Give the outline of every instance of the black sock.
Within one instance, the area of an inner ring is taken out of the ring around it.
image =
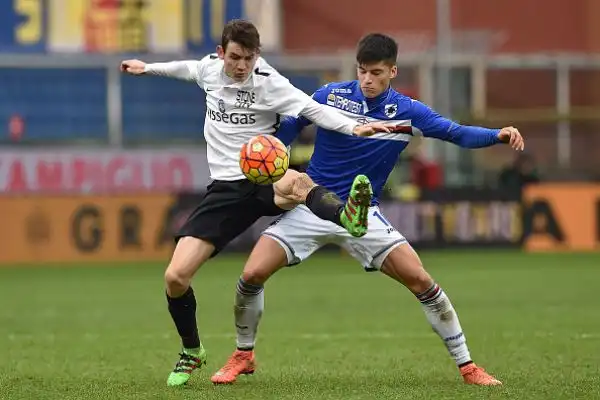
[[[183,347],[187,349],[194,349],[200,347],[200,342],[196,319],[196,301],[192,287],[190,287],[182,296],[175,298],[171,298],[167,293],[168,307],[169,311],[176,326],[178,332],[181,338]]]
[[[322,186],[315,186],[307,195],[305,203],[308,208],[319,218],[333,222],[341,226],[340,215],[344,208],[344,204],[340,198],[334,193]]]

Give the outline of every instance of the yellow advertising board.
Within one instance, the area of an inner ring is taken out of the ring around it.
[[[175,200],[173,196],[162,194],[142,194],[136,195],[93,196],[54,196],[0,197],[0,207],[2,218],[0,226],[0,242],[2,246],[0,253],[0,264],[27,263],[62,262],[160,260],[167,262],[173,248],[172,231],[172,210]]]

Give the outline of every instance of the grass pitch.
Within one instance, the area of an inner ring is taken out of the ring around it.
[[[166,388],[166,378],[177,359],[178,339],[167,311],[162,282],[163,264],[5,267],[0,267],[0,399],[345,399],[600,399],[600,254],[561,254],[535,255],[512,252],[423,252],[424,264],[449,295],[458,312],[474,359],[506,384],[499,388],[484,388],[462,385],[458,372],[438,337],[432,332],[416,300],[407,290],[379,273],[366,273],[350,258],[332,254],[318,255],[300,266],[281,271],[266,285],[266,309],[257,346],[258,369],[254,376],[241,378],[234,386],[213,386],[208,379],[226,360],[235,346],[232,307],[235,285],[245,259],[240,256],[222,256],[206,265],[193,283],[199,304],[198,315],[202,339],[209,356],[208,367],[194,374],[187,388]]]

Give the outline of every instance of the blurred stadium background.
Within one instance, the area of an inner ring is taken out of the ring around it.
[[[0,266],[0,355],[0,398],[197,398],[197,391],[167,392],[163,386],[177,343],[161,294],[161,274],[172,249],[171,234],[201,196],[209,179],[203,138],[204,94],[195,85],[159,78],[133,78],[119,74],[119,61],[133,56],[148,61],[197,58],[214,51],[225,21],[241,16],[255,21],[262,36],[264,57],[307,94],[329,81],[355,79],[354,45],[363,34],[379,30],[395,36],[401,46],[395,88],[435,107],[439,112],[466,124],[519,127],[526,140],[526,152],[519,157],[503,146],[470,152],[442,142],[418,141],[403,155],[388,185],[382,206],[389,220],[417,247],[429,268],[454,299],[473,348],[489,369],[510,384],[497,398],[598,398],[599,303],[592,290],[579,288],[598,281],[600,227],[600,0],[505,0],[501,2],[466,0],[381,0],[375,3],[345,0],[3,0],[0,9]],[[263,372],[235,388],[213,389],[201,373],[194,386],[218,398],[372,398],[409,398],[429,396],[434,389],[438,398],[478,398],[483,393],[459,387],[455,372],[409,295],[384,280],[367,277],[346,255],[326,250],[304,266],[277,276],[271,285],[261,347],[265,361]],[[202,288],[200,320],[212,358],[208,371],[216,370],[232,348],[231,298],[244,258],[266,221],[262,221],[229,246],[231,252],[208,264],[195,284]],[[311,153],[313,132],[308,129],[293,147],[292,165],[303,169]],[[306,365],[294,366],[300,348]]]

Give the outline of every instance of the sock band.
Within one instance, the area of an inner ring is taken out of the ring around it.
[[[416,295],[417,299],[423,304],[429,303],[434,301],[438,299],[442,294],[443,292],[440,287],[437,283],[434,283],[429,289],[422,293]]]
[[[323,186],[317,185],[310,190],[306,197],[305,203],[310,209],[310,204],[312,203],[315,198],[316,194],[320,194],[324,191],[327,191]],[[321,196],[316,196],[319,197]]]
[[[256,285],[245,282],[241,277],[238,281],[236,289],[237,293],[242,295],[249,296],[254,296],[260,294],[264,289],[265,288],[261,285]]]
[[[170,297],[167,292],[166,296],[169,304],[178,305],[185,305],[189,304],[192,299],[195,305],[195,297],[194,292],[192,287],[190,286],[183,295],[182,295],[178,297]]]

